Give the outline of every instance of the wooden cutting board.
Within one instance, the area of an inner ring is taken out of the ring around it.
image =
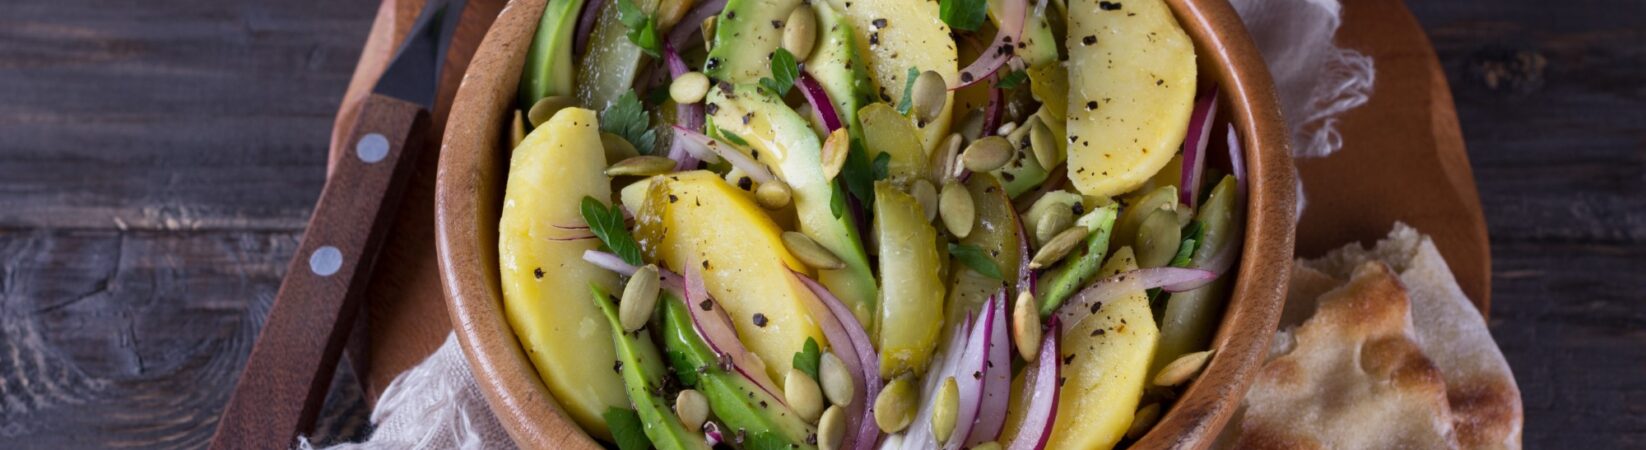
[[[1310,204],[1299,227],[1298,254],[1303,257],[1316,256],[1351,241],[1371,242],[1385,235],[1397,219],[1433,236],[1466,293],[1486,312],[1490,293],[1490,257],[1484,220],[1446,78],[1426,35],[1401,0],[1344,0],[1344,23],[1338,34],[1339,45],[1373,56],[1378,80],[1369,103],[1348,113],[1338,125],[1346,144],[1340,152],[1327,158],[1300,161],[1298,165]],[[439,151],[426,151],[368,291],[368,314],[349,351],[372,405],[395,376],[422,360],[441,345],[451,329],[436,268],[432,219],[433,183]],[[422,7],[424,0],[384,0],[340,109],[332,143],[333,159],[346,149],[341,142],[356,111]],[[443,130],[444,118],[467,63],[505,0],[469,0],[443,76],[434,118],[437,129]]]

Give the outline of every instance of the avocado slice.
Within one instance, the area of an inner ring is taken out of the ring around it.
[[[837,9],[825,2],[815,2],[810,5],[817,11],[819,29],[823,31],[822,40],[813,53],[805,62],[806,71],[817,80],[833,102],[852,136],[860,137],[857,114],[861,107],[873,101],[874,88],[866,67],[854,44],[854,31],[852,26]]]
[[[665,293],[662,302],[661,334],[672,370],[684,385],[695,388],[705,395],[714,414],[733,434],[740,433],[747,439],[759,441],[775,441],[783,445],[768,448],[788,448],[791,444],[802,448],[811,448],[804,443],[815,438],[815,430],[781,402],[741,376],[723,369],[712,350],[701,339],[694,329],[685,304],[671,294]]]
[[[704,73],[715,80],[734,83],[754,83],[770,73],[769,65],[771,56],[781,44],[784,22],[795,8],[802,5],[802,0],[729,0],[721,14],[716,19],[712,48],[705,63]]]
[[[1044,67],[1060,60],[1058,43],[1049,20],[1054,17],[1047,12],[1051,2],[1038,2],[1028,5],[1019,44],[1014,53],[1032,68]],[[1003,13],[1004,2],[992,1],[987,4],[989,18],[998,26],[1000,17]]]
[[[572,46],[578,13],[583,8],[584,0],[550,0],[546,5],[536,32],[533,38],[522,73],[519,91],[521,109],[529,109],[542,98],[557,95],[572,95],[574,88]]]
[[[1024,193],[1034,190],[1047,180],[1049,176],[1048,171],[1037,160],[1030,145],[1030,133],[1025,132],[1021,138],[1012,142],[1016,155],[1009,164],[993,172],[999,179],[1008,196],[1014,199]]]
[[[1040,302],[1040,314],[1044,317],[1049,316],[1069,297],[1092,281],[1097,274],[1102,262],[1108,251],[1117,215],[1117,204],[1110,204],[1103,207],[1094,209],[1076,221],[1077,226],[1083,226],[1091,230],[1086,241],[1086,247],[1077,249],[1060,264],[1046,274],[1047,282],[1042,284],[1037,296]]]
[[[710,450],[703,437],[685,429],[683,425],[673,414],[667,402],[661,395],[664,390],[664,364],[659,352],[649,337],[641,332],[631,334],[624,331],[614,306],[618,299],[607,293],[598,284],[590,284],[591,300],[598,305],[611,328],[618,356],[616,368],[621,374],[631,402],[643,425],[643,432],[659,450]]]
[[[752,158],[770,167],[777,176],[789,184],[793,192],[793,202],[798,218],[799,231],[811,237],[846,263],[842,270],[819,270],[819,281],[849,306],[866,328],[873,329],[878,289],[851,212],[847,211],[836,217],[831,206],[834,190],[823,174],[819,139],[804,119],[775,95],[756,85],[721,83],[711,89],[707,97],[708,130],[748,151]]]

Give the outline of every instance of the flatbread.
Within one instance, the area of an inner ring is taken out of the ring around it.
[[[1497,449],[1517,449],[1521,447],[1523,415],[1520,393],[1510,368],[1492,337],[1482,316],[1460,289],[1449,268],[1430,238],[1403,223],[1396,223],[1389,236],[1370,249],[1351,244],[1316,260],[1302,261],[1300,265],[1340,278],[1367,261],[1383,261],[1394,269],[1409,292],[1418,345],[1442,372],[1448,387],[1448,399],[1453,412],[1458,439],[1464,448]]]
[[[1389,266],[1375,261],[1360,265],[1347,284],[1320,296],[1318,311],[1295,331],[1293,349],[1267,363],[1247,395],[1245,416],[1234,447],[1268,449],[1325,448],[1342,449],[1457,448],[1444,381],[1436,365],[1422,354],[1416,341],[1407,292]]]

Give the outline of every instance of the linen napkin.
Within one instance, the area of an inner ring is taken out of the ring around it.
[[[1366,102],[1375,79],[1372,58],[1331,44],[1341,21],[1341,6],[1337,0],[1231,0],[1263,55],[1276,84],[1283,114],[1290,130],[1293,154],[1297,157],[1325,157],[1343,146],[1335,127],[1339,115]],[[472,376],[455,335],[449,335],[444,344],[426,360],[398,376],[383,393],[369,419],[375,428],[368,440],[329,447],[336,450],[405,449],[508,449],[516,446],[490,410]],[[313,449],[313,445],[305,439],[298,444],[301,449]],[[1303,204],[1300,186],[1299,211]]]

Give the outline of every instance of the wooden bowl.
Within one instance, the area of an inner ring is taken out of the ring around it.
[[[475,378],[496,416],[519,445],[526,448],[600,448],[557,405],[524,353],[504,316],[498,261],[498,227],[507,163],[503,145],[522,65],[546,0],[513,0],[503,9],[475,56],[457,94],[446,133],[437,176],[436,205],[437,251],[450,317]],[[1225,112],[1243,136],[1251,188],[1246,236],[1233,296],[1214,341],[1215,358],[1153,431],[1133,448],[1207,448],[1233,412],[1264,357],[1284,299],[1294,241],[1295,171],[1289,156],[1287,138],[1269,73],[1232,7],[1223,0],[1167,0],[1196,45],[1202,73],[1221,87]]]

